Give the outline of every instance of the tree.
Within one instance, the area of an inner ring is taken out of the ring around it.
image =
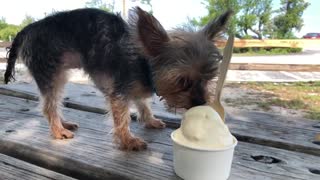
[[[0,39],[6,41],[8,41],[12,40],[21,29],[18,26],[14,25],[8,25],[4,28],[0,29]]]
[[[205,4],[207,11],[208,9],[208,13],[206,16],[202,17],[198,20],[197,19],[193,19],[192,22],[193,24],[201,27],[204,26],[210,21],[217,17],[224,12],[229,9],[232,9],[234,12],[234,17],[240,10],[240,5],[238,2],[238,0],[204,0],[203,4]],[[228,31],[231,33],[232,33],[236,34],[237,30],[236,32],[237,22],[238,24],[237,18],[231,18],[229,23],[229,27]]]
[[[248,30],[249,30],[255,34],[256,34],[259,39],[262,39],[264,33],[265,34],[269,34],[271,30],[270,28],[271,28],[270,24],[271,20],[270,21],[272,10],[272,0],[242,0],[241,9],[241,14],[238,20],[238,24],[237,24],[240,30],[247,36],[249,36]]]
[[[85,6],[91,8],[96,8],[101,9],[108,12],[113,12],[114,10],[115,0],[108,0],[108,2],[103,0],[92,0],[87,2],[86,1]]]
[[[199,30],[199,26],[194,23],[193,21],[194,20],[189,17],[187,17],[186,20],[186,22],[184,22],[176,26],[175,29],[179,31],[180,30],[184,31],[195,32]]]
[[[0,20],[0,30],[8,26],[7,22],[6,24],[6,19],[3,17],[1,17]]]
[[[294,38],[293,31],[293,30],[300,31],[303,26],[303,21],[302,16],[305,9],[311,4],[303,0],[281,0],[281,3],[280,1],[281,6],[279,10],[278,11],[279,15],[277,15],[274,19],[274,23],[276,30],[275,28],[277,38]]]
[[[141,4],[144,4],[149,6],[150,8],[150,9],[149,13],[152,14],[153,14],[153,8],[151,2],[151,0],[140,0]]]
[[[35,18],[31,17],[33,16],[28,15],[27,14],[23,20],[20,25],[21,29],[34,22],[35,22]]]

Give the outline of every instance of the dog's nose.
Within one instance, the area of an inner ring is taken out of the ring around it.
[[[206,101],[203,99],[192,99],[192,104],[193,106],[197,106],[206,104]]]

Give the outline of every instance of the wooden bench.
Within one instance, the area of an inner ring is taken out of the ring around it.
[[[80,127],[72,140],[53,140],[50,136],[47,120],[41,114],[39,110],[38,94],[34,84],[19,83],[8,85],[0,85],[0,153],[7,158],[6,162],[21,162],[22,166],[29,163],[34,164],[29,173],[34,173],[36,180],[40,168],[56,174],[58,176],[47,176],[54,180],[64,176],[77,179],[180,179],[174,174],[172,158],[172,143],[170,139],[170,133],[179,126],[181,115],[167,112],[161,103],[154,97],[152,107],[156,115],[166,121],[169,127],[163,130],[150,130],[144,128],[136,122],[132,122],[131,129],[135,134],[145,139],[148,143],[148,150],[140,152],[125,152],[118,150],[112,142],[112,120],[106,113],[104,99],[96,89],[89,85],[67,84],[64,113],[68,120],[78,123]],[[297,119],[263,113],[242,111],[228,108],[227,122],[230,129],[240,142],[236,148],[230,180],[269,179],[280,179],[284,180],[291,179],[320,179],[320,141],[314,138],[320,131],[320,122],[306,119]],[[0,170],[6,168],[6,163],[0,163]],[[11,177],[9,172],[1,177]]]
[[[15,179],[20,179],[37,180],[41,179],[42,180],[50,180],[54,179],[63,180],[74,180],[74,178],[69,177],[40,167],[34,165],[11,157],[3,154],[0,154],[0,179],[8,180]]]

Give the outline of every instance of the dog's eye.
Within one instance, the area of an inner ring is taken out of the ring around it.
[[[186,78],[180,78],[178,81],[178,83],[182,91],[186,91],[190,89],[192,86],[192,81]]]
[[[219,54],[215,53],[211,53],[213,54],[209,54],[211,55],[209,56],[211,60],[212,59],[214,61],[218,62],[222,60],[223,58],[223,56]]]

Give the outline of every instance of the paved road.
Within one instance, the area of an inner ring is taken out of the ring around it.
[[[252,57],[244,56],[235,56],[233,57],[231,62],[236,63],[252,63],[281,64],[320,64],[320,43],[319,46],[312,46],[307,48],[303,50],[303,52],[298,54],[292,55],[284,55],[264,56],[250,56]]]
[[[6,56],[6,52],[5,48],[0,48],[0,58],[4,58]]]
[[[237,56],[233,57],[231,62],[234,63],[256,63],[275,64],[320,64],[320,51],[318,52],[319,51],[308,54],[307,53],[303,53],[295,55],[285,55],[265,56],[240,56],[242,57]]]

